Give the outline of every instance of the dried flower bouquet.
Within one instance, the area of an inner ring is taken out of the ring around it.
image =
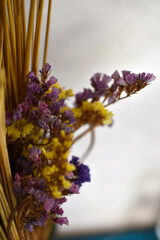
[[[67,90],[61,86],[55,77],[51,75],[51,66],[46,62],[49,30],[52,0],[48,1],[48,12],[44,50],[43,66],[38,73],[39,46],[42,16],[44,0],[35,1],[31,0],[28,25],[28,29],[26,33],[25,0],[2,0],[0,3],[0,108],[1,112],[0,119],[0,196],[0,237],[5,240],[8,239],[47,239],[46,231],[49,227],[49,223],[68,224],[68,218],[63,216],[62,204],[67,200],[66,196],[79,193],[79,190],[83,183],[90,181],[89,167],[82,163],[77,156],[70,156],[70,149],[79,139],[89,132],[94,133],[94,128],[98,126],[111,125],[113,114],[105,108],[120,100],[128,97],[138,92],[150,83],[156,77],[152,74],[147,73],[136,74],[129,71],[123,71],[121,76],[117,70],[110,76],[105,74],[99,73],[94,74],[91,78],[91,87],[75,94],[71,89]],[[75,133],[85,125],[89,126],[86,130],[75,137]],[[34,28],[34,18],[36,6],[37,6],[36,17],[36,24]]]

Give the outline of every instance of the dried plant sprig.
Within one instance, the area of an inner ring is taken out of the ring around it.
[[[42,82],[32,71],[27,75],[29,82],[27,86],[26,98],[12,112],[7,112],[6,119],[6,135],[11,165],[13,165],[12,174],[14,176],[13,191],[17,200],[17,205],[11,216],[9,228],[10,233],[12,220],[17,211],[20,225],[24,228],[31,232],[38,226],[42,227],[49,221],[61,224],[68,224],[67,217],[62,217],[63,211],[61,206],[66,200],[65,196],[79,193],[79,189],[84,182],[90,182],[89,168],[85,165],[79,162],[79,158],[74,156],[69,162],[69,153],[72,146],[75,143],[89,132],[93,132],[94,128],[98,126],[111,125],[113,114],[105,108],[105,101],[109,101],[114,102],[119,100],[123,91],[127,92],[127,96],[132,94],[136,91],[140,90],[146,86],[148,82],[155,80],[153,74],[133,74],[128,71],[123,71],[123,77],[115,77],[116,72],[110,76],[98,73],[91,78],[91,83],[92,89],[84,89],[84,91],[76,94],[72,106],[67,106],[67,98],[73,98],[74,95],[71,89],[65,90],[61,87],[54,76],[49,77],[51,66],[47,63],[44,68],[40,70]],[[84,125],[89,125],[86,130],[74,138],[74,134]],[[23,232],[21,232],[21,238],[23,238]]]

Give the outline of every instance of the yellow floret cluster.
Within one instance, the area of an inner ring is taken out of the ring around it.
[[[103,125],[104,124],[108,125],[112,123],[112,121],[111,117],[113,116],[112,112],[110,112],[106,109],[105,108],[103,104],[98,101],[93,102],[83,101],[81,106],[78,108],[76,108],[72,109],[72,113],[73,112],[76,119],[77,120],[81,121],[84,123],[92,123],[96,125],[96,124],[100,125],[99,124]]]
[[[71,187],[71,183],[66,178],[67,174],[72,171],[76,169],[75,168],[72,164],[69,164],[67,160],[69,153],[69,148],[71,147],[73,134],[71,134],[67,136],[66,135],[64,131],[61,131],[61,143],[58,138],[53,138],[51,143],[46,146],[48,147],[42,149],[43,152],[47,158],[49,162],[47,163],[50,164],[44,167],[42,171],[39,175],[39,177],[44,177],[47,181],[48,190],[52,195],[55,198],[61,198],[63,194],[63,191],[68,189]]]

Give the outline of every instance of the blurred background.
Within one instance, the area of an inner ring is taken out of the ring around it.
[[[87,183],[82,187],[79,195],[69,197],[64,207],[64,216],[68,217],[70,225],[57,228],[57,236],[61,237],[66,236],[102,233],[135,229],[148,228],[155,226],[160,218],[160,147],[159,143],[160,137],[160,59],[160,0],[53,0],[52,15],[48,57],[48,61],[52,66],[52,74],[59,80],[60,84],[72,89],[76,92],[88,87],[90,83],[89,79],[96,71],[111,74],[116,70],[130,70],[136,73],[143,72],[150,72],[157,76],[156,80],[138,94],[110,106],[109,110],[114,113],[114,123],[112,127],[102,127],[97,128],[94,148],[84,163],[90,166],[92,182]],[[77,144],[72,150],[71,155],[82,156],[90,141],[90,134]],[[46,2],[44,17],[47,11],[47,0]],[[43,23],[45,32],[45,19]]]

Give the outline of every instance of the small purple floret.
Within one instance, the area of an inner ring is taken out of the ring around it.
[[[88,166],[85,165],[80,163],[79,160],[80,159],[76,157],[74,156],[73,156],[71,161],[69,162],[72,164],[76,166],[76,174],[77,178],[74,181],[74,183],[80,187],[82,186],[82,183],[86,182],[90,182],[91,178],[90,180],[90,171],[88,167]]]
[[[61,217],[54,220],[54,222],[58,223],[60,225],[66,224],[67,226],[69,223],[69,222],[67,218],[68,217]]]
[[[30,159],[35,163],[33,164],[37,166],[41,165],[41,160],[40,156],[41,152],[41,149],[36,147],[32,147],[34,148],[30,148],[29,151],[29,156],[28,154],[29,159]]]

